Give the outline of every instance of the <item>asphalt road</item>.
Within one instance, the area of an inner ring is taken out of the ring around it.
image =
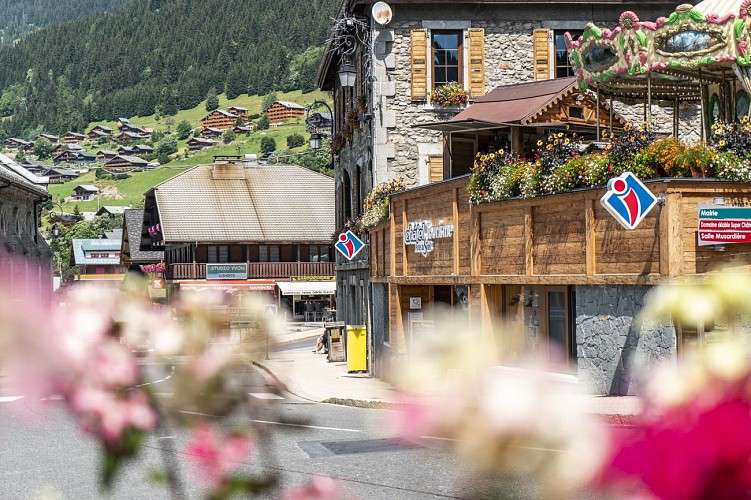
[[[262,374],[250,368],[239,375],[250,397],[265,401],[268,405],[249,417],[260,429],[271,431],[269,441],[259,446],[242,469],[255,474],[276,474],[284,488],[302,485],[318,474],[326,474],[337,480],[347,498],[388,499],[467,498],[476,496],[479,482],[468,480],[469,472],[446,448],[443,441],[424,438],[416,442],[398,442],[390,425],[393,415],[391,410],[355,408],[299,400],[290,395],[270,396]],[[0,499],[61,498],[99,498],[98,476],[99,458],[96,445],[77,428],[60,401],[35,401],[10,397],[13,388],[3,387],[0,393]],[[185,430],[168,429],[147,439],[140,456],[125,467],[116,482],[109,498],[138,499],[169,498],[168,489],[148,480],[149,472],[162,468],[163,451],[177,458],[188,498],[202,498],[202,485],[195,480],[182,452],[187,441]],[[162,380],[170,367],[152,365],[148,369],[156,382],[154,390],[162,394],[170,392],[170,379]],[[534,488],[527,484],[508,484],[508,491],[515,498],[536,497]],[[266,498],[280,498],[282,489],[267,493]]]

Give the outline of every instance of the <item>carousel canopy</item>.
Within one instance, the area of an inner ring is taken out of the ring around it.
[[[654,101],[701,101],[705,85],[722,84],[738,77],[747,92],[748,69],[751,64],[751,16],[747,15],[751,0],[706,0],[694,6],[687,4],[679,5],[671,15],[653,21],[641,21],[634,12],[625,12],[620,16],[618,25],[612,29],[599,28],[590,23],[582,35],[575,41],[567,34],[566,39],[571,60],[576,69],[577,80],[581,89],[593,84],[602,94],[625,101],[650,99]]]

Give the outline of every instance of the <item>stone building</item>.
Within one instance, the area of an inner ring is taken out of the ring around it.
[[[408,186],[418,186],[430,182],[431,162],[444,155],[441,133],[416,127],[421,124],[448,120],[464,108],[431,104],[429,95],[437,87],[455,80],[464,88],[470,101],[501,85],[570,75],[572,70],[568,60],[564,37],[565,32],[580,34],[588,23],[616,22],[623,11],[632,10],[646,20],[673,12],[674,1],[562,1],[554,3],[537,1],[497,2],[461,1],[436,3],[423,0],[397,0],[389,2],[390,8],[374,13],[371,2],[344,0],[336,19],[317,74],[317,86],[334,94],[333,148],[335,152],[337,228],[343,228],[347,220],[361,217],[363,201],[374,185],[401,176]],[[368,261],[374,250],[368,246],[350,263],[337,255],[337,293],[338,319],[354,324],[370,324],[370,367],[377,375],[381,369],[380,360],[389,355],[387,311],[368,304],[388,304],[388,283],[369,285]],[[632,114],[627,109],[619,110],[626,118],[640,114],[638,107]]]
[[[6,156],[0,153],[0,229],[0,277],[12,286],[22,286],[25,282],[26,290],[38,290],[48,291],[52,290],[51,273],[52,255],[49,247],[39,232],[39,204],[50,197],[46,189],[46,178],[34,175]]]

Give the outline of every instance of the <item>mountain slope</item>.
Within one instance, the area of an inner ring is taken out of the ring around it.
[[[314,2],[291,0],[135,0],[120,12],[45,28],[26,37],[15,46],[0,48],[0,67],[8,70],[0,72],[0,114],[12,117],[0,122],[0,136],[27,135],[37,128],[59,133],[71,129],[80,131],[89,121],[110,120],[119,116],[150,115],[156,111],[162,115],[173,115],[179,109],[188,109],[200,103],[212,87],[231,98],[244,93],[263,95],[273,90],[312,89],[312,74],[339,0],[321,0]]]
[[[72,21],[80,18],[118,10],[125,6],[131,0],[0,0],[0,31],[2,31],[2,44],[9,44],[20,38],[24,34],[40,27]]]

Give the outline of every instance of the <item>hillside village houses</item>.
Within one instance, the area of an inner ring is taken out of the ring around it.
[[[351,0],[343,1],[317,73],[317,86],[333,93],[337,231],[342,229],[348,220],[362,217],[364,199],[374,185],[399,177],[412,188],[467,172],[452,172],[451,155],[460,152],[470,158],[479,150],[476,140],[451,141],[453,151],[448,148],[441,132],[417,126],[450,120],[467,106],[446,106],[430,102],[433,90],[455,80],[464,88],[470,104],[500,86],[573,75],[564,40],[565,33],[580,34],[589,22],[612,25],[625,10],[632,10],[642,19],[655,19],[672,11],[674,2],[658,1],[556,2],[520,1],[512,4],[463,1],[437,4],[423,0],[390,1],[391,13],[380,17],[382,24],[372,17],[372,2]],[[409,300],[409,291],[401,285],[391,284],[394,261],[388,263],[389,275],[370,283],[371,257],[375,249],[372,242],[350,262],[337,254],[337,318],[351,324],[369,324],[369,365],[375,375],[383,374],[383,364],[408,353],[404,335],[409,331],[409,307],[397,309],[396,300]],[[447,289],[434,290],[423,298],[426,318],[435,300],[456,304],[464,290],[456,280],[446,276]],[[615,109],[627,119],[643,119],[641,106],[632,110],[620,107]],[[656,113],[654,122],[669,131],[673,116]],[[480,296],[474,288],[467,293],[476,312]],[[499,135],[501,143],[510,144],[512,137]],[[698,116],[693,110],[683,111],[688,115]],[[466,227],[454,221],[454,228]],[[420,216],[431,218],[429,211]],[[398,245],[402,237],[395,233]]]
[[[285,121],[304,116],[305,112],[305,108],[302,106],[296,103],[288,101],[276,101],[263,111],[268,115],[269,123],[271,125],[277,125]]]
[[[202,118],[200,122],[202,129],[210,128],[222,131],[235,126],[240,116],[228,111],[220,109],[215,109]]]
[[[62,136],[62,142],[66,144],[76,144],[84,140],[86,137],[85,135],[75,132],[70,131],[66,133]]]

